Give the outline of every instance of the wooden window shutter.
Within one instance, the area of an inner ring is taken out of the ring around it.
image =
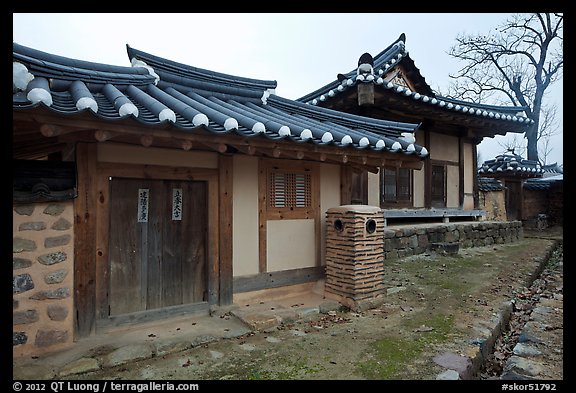
[[[269,194],[269,207],[276,208],[306,208],[310,207],[312,203],[311,180],[311,175],[307,173],[273,171],[270,173]]]

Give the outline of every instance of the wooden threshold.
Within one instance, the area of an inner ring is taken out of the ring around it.
[[[305,283],[319,280],[325,278],[325,266],[316,266],[314,267],[304,268],[273,272],[269,272],[246,276],[235,277],[233,280],[233,292],[238,293],[247,292],[284,286]]]
[[[158,321],[170,318],[187,315],[191,316],[200,315],[209,315],[209,306],[208,302],[199,302],[197,303],[167,307],[154,310],[148,310],[119,315],[97,320],[96,323],[96,334],[105,333],[114,330],[115,328],[135,326],[144,323]]]

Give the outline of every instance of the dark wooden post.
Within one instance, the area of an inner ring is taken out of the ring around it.
[[[232,304],[233,298],[233,241],[232,243],[233,232],[233,156],[220,154],[219,159],[219,237],[220,259],[219,267],[220,291],[219,301],[220,305],[227,305]]]
[[[96,171],[97,149],[96,144],[79,143],[77,147],[76,161],[78,182],[77,186],[78,196],[74,201],[75,224],[74,229],[74,306],[75,330],[74,335],[75,339],[90,336],[95,330],[96,294],[96,266],[95,249],[96,227]]]

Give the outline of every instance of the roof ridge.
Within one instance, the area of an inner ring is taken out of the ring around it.
[[[133,48],[126,44],[127,52],[130,60],[135,58],[143,61],[157,71],[178,74],[182,74],[191,77],[199,78],[204,78],[213,82],[215,80],[245,87],[257,87],[263,89],[275,89],[277,86],[277,81],[273,80],[266,80],[244,77],[210,70],[192,66],[172,60],[161,57]]]

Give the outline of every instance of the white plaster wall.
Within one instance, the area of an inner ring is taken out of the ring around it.
[[[341,184],[340,179],[340,175],[341,171],[340,166],[329,164],[321,164],[320,169],[320,204],[321,240],[320,249],[321,247],[321,265],[325,265],[325,239],[326,229],[325,225],[326,217],[326,211],[333,207],[341,206],[340,191]]]
[[[189,151],[169,149],[146,147],[116,144],[112,143],[99,143],[97,153],[98,162],[111,162],[137,164],[157,165],[202,168],[218,168],[218,158],[217,153],[196,151]]]
[[[368,205],[373,206],[380,207],[380,175],[374,173],[368,172]]]
[[[440,160],[451,161],[458,162],[458,138],[454,136],[436,133],[430,133],[430,158],[434,160]]]
[[[425,172],[424,167],[420,170],[413,170],[413,207],[419,208],[424,207],[424,198],[425,176]]]
[[[474,209],[473,189],[474,171],[475,171],[474,164],[473,145],[469,143],[463,143],[464,151],[464,163],[465,167],[464,176],[464,204],[463,208],[466,210],[470,210]]]
[[[295,219],[291,220],[267,220],[267,270],[270,272],[312,267],[316,266],[316,246],[315,225],[313,219]]]
[[[459,208],[459,166],[447,165],[447,196],[446,194],[447,206],[449,208]]]
[[[259,238],[258,219],[259,215],[258,208],[258,159],[254,157],[239,155],[234,155],[233,162],[233,276],[238,276],[249,275],[258,273],[258,256]]]

